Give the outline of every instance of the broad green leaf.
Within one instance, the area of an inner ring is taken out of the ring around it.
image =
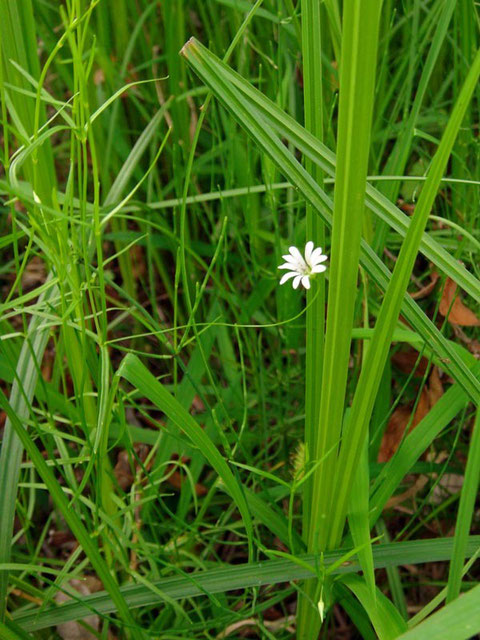
[[[479,585],[433,614],[422,623],[398,637],[398,640],[423,640],[430,638],[437,640],[467,640],[476,636],[480,631],[480,585]]]
[[[391,602],[378,588],[374,598],[370,588],[362,577],[354,574],[350,574],[341,578],[342,584],[346,585],[355,595],[364,607],[378,635],[379,640],[393,640],[408,629],[406,623]]]

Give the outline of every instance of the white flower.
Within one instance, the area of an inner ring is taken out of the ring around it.
[[[327,267],[321,263],[325,262],[328,259],[326,255],[322,254],[322,249],[319,247],[314,249],[314,242],[308,241],[305,247],[305,258],[295,246],[289,248],[289,254],[282,256],[286,262],[278,267],[280,269],[286,269],[289,271],[283,275],[280,281],[280,286],[293,277],[293,288],[297,289],[300,283],[308,290],[310,287],[310,277],[318,273],[324,272]]]

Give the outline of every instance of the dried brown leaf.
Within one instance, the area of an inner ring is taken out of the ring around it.
[[[178,471],[175,471],[169,475],[167,479],[168,483],[173,487],[178,490],[180,490],[185,480],[184,476]],[[195,483],[195,491],[197,496],[205,496],[208,492],[207,488],[203,485],[199,483]]]
[[[450,323],[462,326],[480,326],[480,320],[475,313],[462,302],[460,295],[456,295],[457,285],[451,278],[447,278],[440,302],[439,309],[441,314],[446,317]]]
[[[58,625],[56,629],[59,636],[64,640],[95,640],[98,636],[90,631],[88,627],[97,632],[100,626],[100,619],[98,615],[85,616],[81,621],[68,621]],[[84,581],[73,579],[68,584],[83,596],[88,596],[93,592],[88,584]],[[55,597],[56,602],[60,604],[68,601],[72,599],[66,594],[59,591]],[[81,622],[85,623],[86,626],[82,625]]]
[[[393,355],[392,360],[393,364],[401,371],[407,375],[410,375],[413,370],[413,375],[420,378],[424,376],[428,365],[428,360],[422,356],[419,360],[417,351],[412,348],[397,352]]]
[[[443,387],[439,375],[438,369],[433,367],[428,383],[422,390],[412,420],[412,405],[400,406],[393,412],[383,436],[379,451],[378,458],[378,462],[387,462],[394,455],[406,433],[407,427],[409,432],[414,429],[436,403],[443,394]]]
[[[30,289],[42,285],[46,280],[46,268],[42,259],[35,255],[27,264],[22,276],[22,287],[25,289]]]
[[[117,462],[114,468],[114,474],[119,486],[123,491],[127,491],[134,482],[135,476],[138,472],[140,467],[139,463],[135,463],[135,468],[132,470],[131,457],[126,450],[123,450],[118,453]],[[148,454],[148,447],[143,444],[135,444],[134,447],[135,452],[142,464],[145,461]]]

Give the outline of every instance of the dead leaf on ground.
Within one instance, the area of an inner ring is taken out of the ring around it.
[[[440,379],[438,367],[433,367],[430,375],[427,389],[427,393],[429,401],[429,407],[432,408],[444,393],[443,385]]]
[[[64,640],[96,640],[98,636],[89,630],[89,628],[98,632],[100,625],[100,619],[98,615],[91,615],[84,618],[80,621],[70,621],[57,625],[56,629],[59,636]],[[69,585],[82,596],[87,596],[101,589],[102,585],[98,579],[94,578],[89,580],[80,580],[74,579],[69,582]],[[70,596],[60,590],[55,597],[56,603],[61,604],[71,600]]]
[[[456,295],[457,287],[457,283],[450,278],[447,278],[440,302],[439,309],[440,313],[447,318],[450,323],[465,326],[480,326],[480,320],[475,313],[462,302],[460,295]]]
[[[428,360],[422,356],[419,361],[419,355],[417,351],[410,347],[408,350],[397,351],[392,357],[393,364],[401,371],[407,375],[410,375],[413,370],[413,375],[416,377],[422,378],[425,374],[428,364]]]
[[[414,415],[412,420],[413,405],[400,406],[393,412],[383,436],[379,451],[378,458],[378,462],[387,462],[394,455],[405,435],[408,426],[408,432],[414,429],[436,403],[443,394],[443,387],[439,376],[438,369],[434,367],[430,375],[428,383],[422,390]]]
[[[117,462],[114,468],[114,474],[119,486],[123,491],[127,491],[131,487],[140,468],[139,462],[135,461],[135,469],[132,469],[131,458],[126,450],[123,450],[118,453]],[[134,450],[139,460],[144,463],[147,457],[149,450],[147,445],[138,443],[134,445]]]
[[[434,488],[431,496],[430,497],[430,503],[436,505],[440,504],[450,496],[459,492],[462,488],[464,479],[463,475],[452,473],[444,473]]]
[[[429,478],[424,475],[420,475],[417,479],[407,490],[400,494],[393,496],[387,501],[385,505],[385,509],[394,508],[401,504],[408,499],[413,497],[417,495],[425,486],[429,482]]]
[[[131,261],[132,267],[132,273],[135,280],[137,280],[145,276],[147,269],[144,254],[143,248],[138,245],[134,245],[130,250]]]
[[[476,340],[472,340],[469,344],[468,347],[469,351],[473,354],[475,358],[480,359],[480,342]]]
[[[24,289],[31,289],[44,283],[46,279],[46,269],[43,261],[39,256],[34,256],[27,264],[22,276],[22,285]]]
[[[167,478],[168,483],[175,489],[180,490],[182,486],[185,481],[185,477],[178,471],[173,471],[173,473],[169,474]],[[195,489],[196,495],[200,497],[206,495],[208,492],[207,488],[203,485],[199,483],[195,483]]]

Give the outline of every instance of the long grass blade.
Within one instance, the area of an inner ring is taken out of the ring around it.
[[[272,560],[256,563],[241,564],[156,580],[152,583],[169,598],[178,599],[203,596],[233,590],[310,578],[315,574],[311,572],[318,564],[318,556],[307,555],[300,557],[302,564],[296,563],[289,559]],[[86,597],[80,602],[65,603],[62,607],[51,607],[42,612],[37,609],[21,612],[14,616],[14,622],[27,632],[51,627],[60,622],[78,619],[94,611],[100,613],[110,613],[115,611],[115,605],[110,596],[103,591]],[[376,569],[388,566],[448,560],[451,556],[454,541],[450,538],[428,539],[374,546],[374,557]],[[130,609],[157,604],[162,599],[143,585],[127,585],[120,588],[121,592]],[[322,558],[326,569],[336,564],[333,574],[356,573],[360,568],[358,563],[351,559],[345,563],[341,562],[347,550],[327,551]],[[480,544],[480,536],[472,536],[469,540],[467,551],[468,558],[476,553]]]
[[[370,588],[362,577],[354,574],[341,578],[341,582],[347,586],[355,595],[369,614],[369,618],[373,625],[378,635],[379,640],[393,640],[407,630],[407,625],[394,606],[388,598],[379,590],[373,595]]]
[[[370,133],[374,94],[378,32],[381,1],[352,1],[344,4],[336,176],[332,231],[331,258],[322,388],[315,451],[317,458],[324,461],[314,476],[308,547],[312,551],[324,550],[327,546],[329,523],[339,508],[334,504],[332,514],[331,495],[336,465],[336,448],[339,444],[344,414],[345,396],[350,355],[350,335],[353,327],[364,210],[364,200],[370,143]]]
[[[477,413],[470,444],[468,456],[461,493],[460,501],[455,529],[455,539],[451,563],[450,565],[446,599],[447,604],[459,596],[460,592],[465,558],[465,548],[471,526],[475,503],[477,497],[480,478],[480,409]]]
[[[332,226],[333,203],[319,186],[288,151],[271,128],[278,120],[288,122],[289,130],[282,130],[288,137],[288,131],[295,131],[295,140],[309,140],[309,145],[297,145],[308,156],[310,146],[317,149],[319,144],[301,127],[266,99],[248,83],[232,72],[193,38],[181,51],[199,76],[212,90],[215,95],[249,133],[255,141],[272,159],[282,172],[316,210],[328,226]],[[445,360],[445,366],[454,378],[459,381],[472,399],[476,401],[480,393],[480,382],[473,376],[455,350],[409,296],[404,296],[402,313],[436,352]],[[376,284],[385,292],[391,273],[366,243],[362,242],[361,264]],[[446,265],[446,270],[463,287],[467,287],[467,281],[474,284],[474,289],[480,301],[480,282],[462,268],[465,278],[458,271],[458,263],[442,249],[434,248],[438,260],[432,259],[436,264]],[[387,217],[391,224],[403,235],[408,227],[405,216],[377,192],[373,191],[372,201],[385,202],[385,212],[396,211],[394,215]],[[275,114],[272,119],[264,119],[265,113],[255,112],[257,104],[251,98],[252,94],[259,103],[268,107],[268,115]],[[235,82],[248,90],[248,100],[233,89]],[[324,162],[321,154],[312,158],[321,158],[323,168],[327,171],[330,164]],[[367,207],[372,190],[367,186]],[[429,236],[424,236],[425,246],[430,245]],[[396,220],[403,222],[397,229]],[[440,258],[444,253],[446,257],[444,263]]]
[[[210,87],[217,98],[238,120],[240,124],[250,131],[250,122],[237,110],[238,101],[233,109],[234,99],[231,95],[234,89],[238,90],[244,98],[250,113],[255,109],[259,110],[266,122],[278,135],[288,140],[304,154],[320,166],[327,176],[334,177],[336,172],[336,155],[307,131],[301,125],[232,69],[222,62],[193,37],[181,51],[192,66],[198,60],[195,70],[202,80]],[[433,237],[424,233],[420,247],[420,251],[476,300],[480,303],[480,280],[468,271],[451,256]],[[373,186],[367,184],[365,201],[368,208],[377,216],[404,238],[411,221],[408,217]],[[262,139],[257,136],[257,144],[263,144]],[[322,208],[316,210],[322,215]],[[225,87],[230,87],[227,94]]]

